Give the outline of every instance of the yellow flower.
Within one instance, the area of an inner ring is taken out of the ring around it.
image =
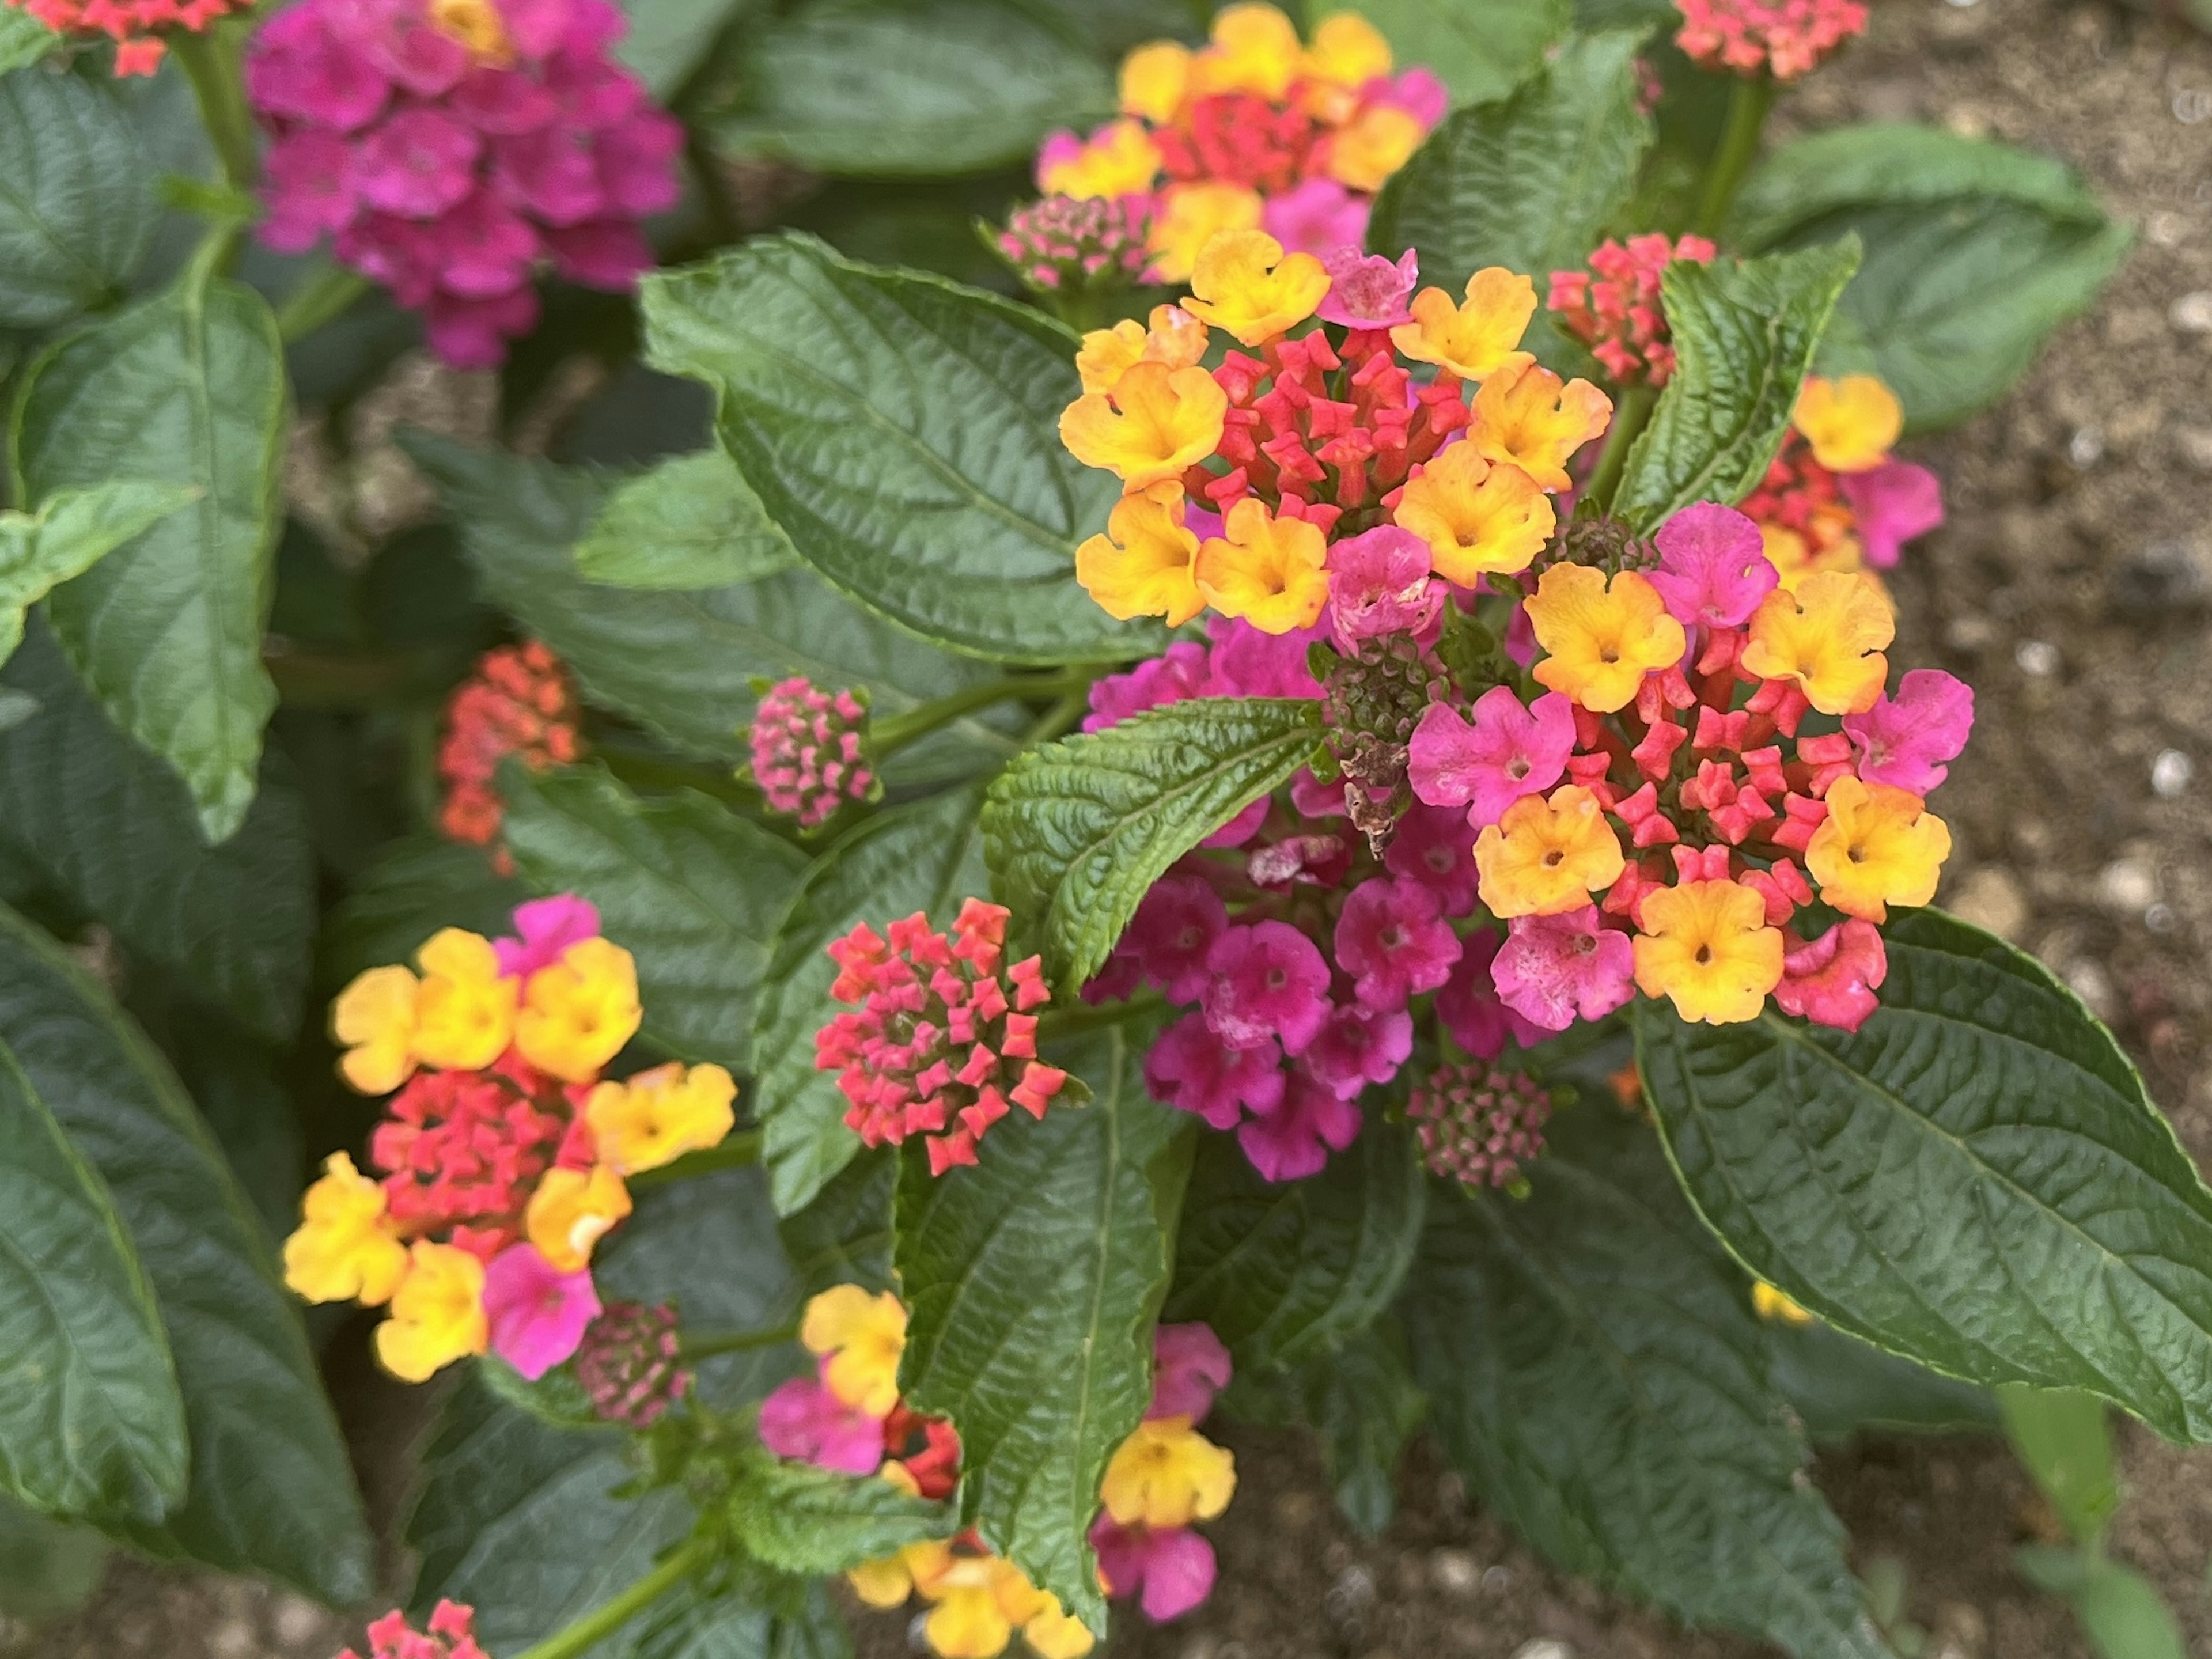
[[[1533,356],[1517,349],[1537,306],[1532,280],[1498,266],[1476,270],[1466,284],[1464,302],[1455,305],[1443,289],[1425,288],[1415,297],[1410,307],[1415,321],[1393,327],[1390,338],[1401,354],[1417,361],[1434,363],[1469,380],[1479,380],[1532,363]]]
[[[512,46],[498,8],[489,0],[429,0],[428,20],[433,28],[459,43],[479,62],[502,64],[512,61]]]
[[[1778,584],[1784,591],[1794,593],[1806,577],[1826,572],[1856,573],[1863,568],[1862,546],[1855,538],[1845,533],[1830,539],[1823,550],[1815,555],[1804,536],[1788,527],[1771,524],[1759,526],[1764,555],[1777,571]]]
[[[1804,380],[1792,419],[1795,427],[1807,439],[1817,463],[1836,472],[1854,472],[1869,470],[1881,464],[1901,433],[1904,417],[1898,398],[1876,376],[1859,374],[1832,380],[1810,375]]]
[[[916,1587],[925,1599],[935,1604],[924,1623],[925,1639],[940,1659],[994,1659],[1010,1644],[1015,1628],[1034,1615],[1039,1606],[1039,1594],[1017,1566],[994,1555],[954,1556],[940,1572],[917,1581]]]
[[[1730,879],[1686,882],[1651,891],[1640,902],[1642,932],[1632,940],[1635,977],[1639,988],[1649,997],[1669,996],[1684,1020],[1718,1024],[1745,1022],[1758,1017],[1766,995],[1782,978],[1784,949],[1782,933],[1766,922],[1765,902],[1757,892]]]
[[[1227,405],[1226,394],[1206,370],[1194,366],[1171,369],[1163,363],[1140,362],[1126,370],[1110,393],[1087,393],[1068,406],[1060,420],[1060,435],[1069,452],[1087,465],[1116,472],[1130,492],[1178,478],[1186,469],[1212,454],[1221,440]]]
[[[1221,180],[1172,185],[1161,192],[1147,240],[1147,249],[1153,258],[1152,268],[1160,281],[1172,284],[1189,281],[1200,252],[1216,234],[1227,231],[1255,229],[1261,224],[1264,205],[1256,190]]]
[[[1755,1313],[1762,1319],[1802,1327],[1814,1322],[1814,1316],[1784,1292],[1763,1280],[1755,1280],[1752,1288],[1752,1302]]]
[[[1355,90],[1364,87],[1369,81],[1389,74],[1394,58],[1389,43],[1363,15],[1354,11],[1339,11],[1322,17],[1315,27],[1306,55],[1306,69],[1310,75]]]
[[[1118,1449],[1105,1471],[1100,1498],[1115,1523],[1125,1526],[1140,1523],[1155,1528],[1180,1527],[1221,1515],[1236,1490],[1234,1455],[1198,1434],[1187,1416],[1146,1419]]]
[[[1192,73],[1192,55],[1187,48],[1174,41],[1158,41],[1133,48],[1124,59],[1119,73],[1119,106],[1123,113],[1163,125],[1171,122],[1182,110]]]
[[[1894,636],[1893,608],[1878,581],[1865,573],[1818,573],[1802,577],[1794,593],[1778,588],[1766,595],[1752,617],[1741,661],[1746,672],[1763,678],[1795,679],[1812,707],[1829,715],[1862,712],[1872,707],[1881,693],[1888,669],[1884,650]]]
[[[414,1054],[423,1063],[445,1069],[475,1070],[489,1066],[507,1048],[514,1033],[518,988],[514,980],[502,977],[492,945],[481,936],[456,928],[444,928],[416,952],[423,976],[416,1000]]]
[[[1076,550],[1077,580],[1109,614],[1121,621],[1141,616],[1163,616],[1170,627],[1180,626],[1206,607],[1192,574],[1200,544],[1195,534],[1184,527],[1185,505],[1181,485],[1164,483],[1143,493],[1125,495],[1109,514],[1108,532],[1088,538]]]
[[[331,1035],[344,1050],[337,1069],[349,1085],[364,1095],[382,1095],[398,1089],[416,1068],[414,1048],[418,989],[416,976],[405,967],[393,965],[369,969],[355,977],[332,1004]]]
[[[861,1601],[872,1608],[885,1609],[898,1607],[914,1590],[919,1582],[940,1577],[952,1563],[951,1547],[948,1542],[931,1540],[906,1546],[892,1555],[865,1563],[847,1571],[846,1578]]]
[[[1065,1611],[1056,1596],[1039,1589],[1042,1607],[1022,1626],[1023,1638],[1039,1659],[1080,1659],[1092,1650],[1097,1640],[1080,1620]]]
[[[453,1361],[486,1351],[489,1325],[481,1300],[485,1269],[476,1255],[453,1245],[418,1241],[412,1245],[407,1273],[391,1301],[390,1316],[375,1328],[374,1341],[378,1357],[387,1370],[405,1382],[421,1382]]]
[[[877,1418],[888,1415],[898,1399],[897,1372],[905,1339],[908,1314],[896,1296],[889,1292],[872,1295],[856,1285],[841,1285],[811,1299],[804,1316],[799,1340],[809,1351],[830,1360],[823,1373],[825,1385],[843,1404]]]
[[[1596,386],[1579,379],[1565,383],[1551,371],[1532,363],[1511,373],[1497,374],[1486,380],[1474,399],[1472,424],[1468,438],[1488,459],[1516,465],[1547,489],[1565,489],[1571,482],[1564,464],[1585,443],[1604,433],[1611,422],[1612,403]]]
[[[1352,120],[1339,129],[1329,141],[1325,157],[1328,174],[1352,190],[1370,192],[1378,191],[1413,155],[1425,136],[1425,128],[1412,112],[1392,104],[1372,104],[1359,112]]]
[[[1303,252],[1286,254],[1279,240],[1261,230],[1223,230],[1206,243],[1197,256],[1191,279],[1193,294],[1183,308],[1208,324],[1225,329],[1247,348],[1256,348],[1310,318],[1328,291],[1331,279],[1317,258]]]
[[[1835,779],[1825,798],[1829,812],[1806,848],[1805,864],[1824,901],[1844,913],[1878,924],[1886,920],[1889,903],[1916,907],[1931,902],[1953,842],[1947,824],[1926,809],[1922,797],[1903,789],[1865,782],[1849,775]]]
[[[1206,348],[1209,331],[1205,325],[1176,305],[1155,306],[1145,327],[1133,319],[1123,319],[1110,328],[1085,332],[1075,361],[1085,393],[1110,392],[1127,369],[1139,362],[1156,362],[1175,369],[1200,362]]]
[[[1225,538],[1208,538],[1200,548],[1193,570],[1196,586],[1207,603],[1225,616],[1243,618],[1265,633],[1278,635],[1315,623],[1328,598],[1325,538],[1311,523],[1289,517],[1272,518],[1259,500],[1248,495],[1232,506],[1224,521]]]
[[[525,1211],[525,1226],[529,1241],[557,1272],[572,1274],[588,1267],[597,1241],[631,1212],[632,1202],[620,1175],[610,1164],[601,1164],[588,1171],[557,1166],[544,1174]]]
[[[380,1184],[360,1174],[347,1154],[340,1152],[325,1160],[325,1173],[302,1195],[302,1223],[285,1241],[283,1254],[285,1284],[307,1301],[316,1303],[350,1300],[374,1306],[389,1300],[407,1272],[408,1253],[386,1212],[386,1196]]]
[[[1481,900],[1498,918],[1555,915],[1579,908],[1619,878],[1626,865],[1617,835],[1607,823],[1594,794],[1577,785],[1557,787],[1549,797],[1525,796],[1508,808],[1498,822],[1480,830],[1474,849]]]
[[[1646,675],[1679,664],[1687,646],[1682,625],[1667,611],[1662,595],[1647,578],[1634,571],[1622,571],[1608,583],[1602,572],[1589,566],[1560,564],[1546,570],[1524,607],[1546,657],[1532,670],[1537,681],[1595,713],[1613,713],[1633,701]]]
[[[1285,93],[1304,62],[1304,52],[1295,27],[1283,11],[1270,4],[1244,3],[1228,6],[1215,15],[1210,32],[1211,46],[1196,55],[1193,65],[1194,89],[1203,93],[1251,92],[1269,99],[1279,99]]]
[[[530,1063],[567,1083],[590,1083],[637,1031],[641,1019],[634,959],[628,951],[597,936],[569,945],[557,961],[529,975],[515,1026],[515,1045]]]
[[[733,1127],[734,1081],[726,1069],[712,1063],[688,1069],[673,1062],[635,1075],[624,1082],[602,1082],[593,1089],[586,1103],[586,1117],[595,1138],[599,1157],[623,1176],[666,1165],[687,1152],[717,1146]]]
[[[1548,540],[1557,521],[1553,504],[1532,478],[1514,465],[1493,465],[1463,441],[1445,448],[1407,484],[1393,514],[1396,524],[1429,543],[1437,574],[1462,586],[1473,586],[1480,575],[1488,573],[1510,574],[1524,570]]]
[[[1047,193],[1081,198],[1113,198],[1149,191],[1160,167],[1160,154],[1140,122],[1126,118],[1108,123],[1085,143],[1078,153],[1041,169],[1040,184]]]

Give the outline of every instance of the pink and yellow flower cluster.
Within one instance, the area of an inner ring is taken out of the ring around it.
[[[397,1376],[418,1382],[458,1358],[493,1350],[532,1379],[574,1354],[600,1308],[589,1271],[595,1244],[632,1210],[625,1178],[719,1144],[733,1125],[734,1081],[720,1066],[668,1064],[615,1081],[601,1075],[638,1030],[641,1014],[632,956],[599,934],[596,909],[566,896],[524,904],[514,915],[515,936],[494,940],[451,927],[432,937],[408,966],[375,968],[359,975],[335,1001],[331,1023],[344,1081],[362,1094],[392,1097],[368,1145],[369,1176],[341,1151],[303,1198],[303,1220],[283,1247],[287,1285],[309,1302],[353,1301],[388,1310],[374,1340],[380,1360]]]
[[[1904,544],[1942,525],[1944,515],[1940,483],[1927,468],[1894,459],[1891,453],[1903,428],[1903,410],[1894,394],[1875,375],[1857,374],[1834,380],[1808,376],[1796,407],[1790,431],[1758,489],[1740,506],[1759,526],[1765,552],[1785,587],[1794,591],[1803,576],[1817,573],[1887,569],[1896,565]]]

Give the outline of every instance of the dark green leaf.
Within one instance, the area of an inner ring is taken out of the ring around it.
[[[175,485],[115,481],[82,490],[64,491],[46,498],[35,514],[0,511],[0,662],[11,655],[22,638],[26,611],[57,585],[80,574],[101,557],[191,501],[191,491]]]
[[[1114,1027],[1054,1056],[1092,1091],[1087,1107],[1054,1106],[1040,1122],[1018,1115],[999,1123],[981,1148],[981,1164],[933,1180],[919,1143],[906,1149],[897,1191],[896,1265],[911,1316],[900,1382],[911,1407],[952,1419],[963,1443],[962,1518],[1098,1633],[1106,1614],[1086,1537],[1107,1459],[1141,1419],[1150,1399],[1152,1329],[1170,1273],[1172,1234],[1189,1159],[1188,1124],[1146,1097],[1138,1073],[1144,1036]]]
[[[690,1059],[745,1069],[752,994],[768,964],[770,943],[807,865],[805,854],[709,798],[689,790],[641,801],[602,769],[586,766],[540,774],[510,766],[501,776],[508,809],[502,833],[525,878],[539,891],[578,893],[599,907],[603,931],[636,956],[646,1034]]]
[[[1611,511],[1646,532],[1684,506],[1705,501],[1733,505],[1758,484],[1788,431],[1799,390],[1842,289],[1858,264],[1858,244],[1849,239],[1834,245],[1750,260],[1723,258],[1706,266],[1677,261],[1662,276],[1664,301],[1679,361],[1646,428],[1632,446]]]
[[[1841,1444],[1864,1432],[1951,1434],[1994,1431],[2000,1426],[1996,1402],[1989,1391],[1940,1375],[1818,1322],[1799,1326],[1777,1321],[1765,1325],[1773,1386],[1788,1400],[1815,1445]]]
[[[2093,1395],[2071,1390],[2044,1390],[2008,1384],[1996,1391],[2008,1437],[2070,1537],[2086,1547],[2097,1545],[2119,1505],[2121,1495],[2118,1474],[2104,1402]]]
[[[75,1612],[88,1601],[100,1586],[106,1565],[108,1547],[95,1530],[53,1520],[0,1494],[0,1614],[33,1626]],[[0,40],[7,34],[6,20],[25,15],[10,11],[0,15]]]
[[[276,1057],[223,1020],[210,1018],[195,1006],[174,1012],[158,1039],[198,1108],[262,1226],[264,1239],[273,1249],[297,1224],[306,1158],[290,1091],[276,1068]]]
[[[550,1426],[565,1430],[592,1430],[602,1425],[590,1397],[568,1365],[557,1366],[534,1380],[525,1377],[497,1353],[486,1353],[471,1363],[471,1371],[477,1382],[502,1404],[523,1411]]]
[[[1296,1364],[1370,1326],[1395,1297],[1419,1243],[1427,1190],[1411,1133],[1402,1128],[1372,1123],[1316,1177],[1278,1185],[1262,1179],[1231,1135],[1202,1136],[1185,1203],[1173,1281],[1164,1317],[1173,1322],[1203,1321],[1231,1347],[1238,1369]]]
[[[1479,269],[1499,264],[1544,284],[1553,269],[1580,265],[1627,201],[1654,129],[1639,107],[1638,59],[1642,32],[1612,32],[1575,39],[1507,100],[1459,109],[1444,121],[1379,195],[1368,235],[1370,247],[1394,256],[1409,246],[1418,252],[1423,283],[1443,288],[1456,299],[1468,277]],[[1469,6],[1468,12],[1487,19],[1488,7]]]
[[[2002,941],[1931,909],[1892,922],[1881,1006],[1856,1036],[1768,1015],[1745,1025],[1690,1028],[1654,1005],[1638,1004],[1638,1064],[1682,1182],[1712,1227],[1753,1272],[1840,1328],[1951,1374],[1981,1382],[2081,1389],[2115,1401],[2175,1439],[2212,1440],[2212,1196],[2145,1095],[2140,1079],[2108,1032],[2045,969]]]
[[[121,729],[175,767],[191,787],[207,840],[221,842],[237,831],[253,799],[263,728],[277,699],[259,654],[272,588],[270,556],[282,526],[280,465],[289,404],[275,319],[256,292],[234,283],[188,276],[179,285],[55,343],[27,369],[11,423],[18,500],[39,503],[64,490],[124,477],[186,485],[199,493],[191,506],[163,520],[52,593],[46,610],[58,639]]]
[[[827,994],[837,974],[826,946],[864,921],[878,927],[921,909],[939,926],[948,926],[962,900],[988,890],[974,793],[957,792],[878,815],[828,849],[811,866],[776,937],[773,956],[754,1005],[755,1110],[763,1127],[766,1160],[777,1212],[787,1215],[804,1206],[860,1149],[860,1140],[842,1122],[848,1104],[833,1075],[814,1069],[814,1034],[834,1012]]]
[[[127,288],[148,247],[156,221],[152,170],[128,119],[106,87],[94,79],[18,70],[55,47],[58,38],[10,8],[0,36],[0,64],[16,71],[0,77],[0,325],[41,328],[109,302]]]
[[[1427,1413],[1427,1397],[1411,1376],[1395,1322],[1383,1321],[1370,1334],[1306,1362],[1297,1375],[1304,1415],[1318,1433],[1328,1473],[1340,1510],[1356,1531],[1371,1539],[1388,1528],[1395,1509],[1397,1466],[1408,1443]]]
[[[23,11],[11,7],[0,9],[0,73],[10,72],[36,64],[64,45],[63,38]]]
[[[780,1223],[781,1236],[803,1289],[811,1296],[842,1283],[855,1283],[873,1292],[891,1289],[891,1206],[898,1161],[895,1150],[884,1146],[862,1152],[823,1184],[810,1203]]]
[[[781,1459],[763,1451],[742,1464],[730,1501],[730,1516],[737,1539],[751,1555],[772,1568],[799,1574],[834,1574],[894,1553],[907,1545],[950,1536],[957,1529],[947,1505],[916,1498],[875,1476],[856,1477]]]
[[[771,1612],[736,1593],[708,1594],[694,1588],[680,1589],[647,1615],[629,1651],[631,1659],[851,1659],[852,1645],[836,1605],[823,1585],[811,1585],[800,1607]]]
[[[981,822],[994,893],[1028,927],[1037,930],[1051,983],[1065,991],[1079,986],[1104,962],[1149,887],[1180,857],[1253,801],[1281,784],[1315,753],[1320,730],[1320,704],[1308,699],[1192,699],[1026,751],[992,782]]]
[[[693,590],[740,584],[788,568],[799,562],[798,555],[726,455],[719,449],[667,461],[613,489],[575,554],[578,568],[592,582],[643,588]]]
[[[1595,1103],[1553,1119],[1553,1146],[1530,1171],[1534,1195],[1522,1203],[1495,1194],[1439,1196],[1401,1310],[1418,1379],[1431,1395],[1432,1430],[1476,1495],[1564,1570],[1599,1577],[1685,1620],[1766,1637],[1803,1659],[1886,1659],[1843,1558],[1843,1529],[1801,1474],[1807,1452],[1765,1381],[1765,1351],[1741,1283],[1674,1193],[1645,1126]]]
[[[574,569],[573,550],[600,512],[606,489],[588,474],[511,455],[477,452],[420,435],[409,438],[409,450],[441,486],[448,509],[465,526],[469,552],[491,597],[564,658],[590,698],[632,718],[679,749],[735,763],[749,753],[739,734],[754,715],[753,678],[803,675],[826,687],[865,685],[876,717],[890,717],[992,676],[988,666],[943,653],[839,598],[809,572],[797,569],[730,586],[679,592],[613,588],[584,580]],[[890,783],[918,783],[959,775],[1011,753],[1012,742],[970,720],[902,751],[884,770]]]
[[[748,99],[716,124],[717,137],[731,151],[776,157],[818,172],[882,176],[945,174],[1025,160],[1049,130],[1112,112],[1113,87],[1097,59],[1013,6],[985,0],[918,0],[901,5],[874,0],[814,0],[770,27],[755,42],[745,65]]]
[[[21,870],[29,886],[58,895],[68,906],[106,924],[126,950],[185,978],[192,994],[220,1006],[258,1035],[283,1042],[297,1030],[308,970],[315,908],[313,863],[301,797],[273,757],[262,762],[262,781],[239,833],[212,849],[203,843],[189,792],[171,769],[120,736],[104,716],[42,626],[33,623],[22,647],[0,673],[0,685],[36,699],[36,714],[0,732],[0,863]]]
[[[1480,103],[1505,97],[1539,64],[1545,49],[1564,34],[1571,21],[1567,0],[1354,0],[1354,9],[1364,14],[1392,43],[1399,67],[1424,66],[1439,76],[1457,104]]]
[[[337,909],[322,939],[319,980],[333,988],[341,987],[361,971],[380,965],[410,963],[416,950],[442,927],[458,927],[490,937],[510,932],[512,911],[531,896],[520,881],[495,875],[488,849],[424,837],[394,842]]]
[[[1059,441],[1057,419],[1079,392],[1073,333],[1037,313],[935,277],[854,264],[811,237],[791,234],[753,240],[707,264],[649,277],[643,290],[649,356],[655,366],[716,386],[723,442],[803,557],[836,586],[921,636],[969,654],[1037,665],[1148,655],[1165,642],[1157,625],[1115,623],[1073,580],[1075,544],[1103,526],[1117,490],[1112,476],[1081,465]]]
[[[124,1516],[112,1523],[120,1536],[156,1554],[274,1576],[336,1604],[357,1601],[370,1588],[371,1545],[341,1435],[323,1391],[296,1307],[283,1287],[259,1222],[173,1075],[149,1042],[52,942],[12,914],[0,914],[0,1037],[107,1186],[150,1279],[173,1355],[189,1431],[192,1473],[184,1501],[161,1525]],[[286,1494],[281,1508],[267,1503],[269,1492]]]
[[[617,57],[644,82],[659,102],[666,103],[708,51],[719,30],[752,9],[756,0],[621,0],[629,16],[629,30],[616,46]]]

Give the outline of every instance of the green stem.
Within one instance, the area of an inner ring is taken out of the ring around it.
[[[629,1622],[635,1615],[680,1583],[705,1560],[712,1547],[708,1540],[694,1539],[628,1589],[551,1636],[516,1656],[514,1659],[574,1659]]]
[[[1166,1006],[1161,997],[1144,992],[1130,1001],[1048,1010],[1040,1018],[1038,1034],[1041,1041],[1050,1042],[1152,1016]]]
[[[757,1131],[731,1134],[716,1147],[688,1154],[670,1164],[628,1176],[626,1185],[634,1192],[726,1169],[747,1166],[760,1161],[763,1139]]]
[[[1765,122],[1776,98],[1776,82],[1763,74],[1737,78],[1733,85],[1723,134],[1706,173],[1698,206],[1691,228],[1709,238],[1718,235],[1742,179],[1758,152]]]
[[[240,191],[251,191],[258,176],[258,136],[244,94],[239,59],[245,35],[239,28],[218,27],[202,32],[174,31],[167,36],[169,46],[192,88],[205,128],[228,183]]]
[[[325,260],[294,289],[276,313],[280,337],[288,344],[305,337],[343,314],[372,286],[365,276]]]
[[[717,1334],[683,1340],[679,1357],[689,1364],[720,1355],[775,1346],[796,1340],[801,1328],[798,1322],[769,1329]]]
[[[1622,389],[1603,448],[1582,496],[1601,508],[1609,509],[1633,442],[1648,423],[1658,395],[1648,384],[1638,383]]]
[[[889,719],[870,723],[869,745],[878,757],[887,755],[974,711],[1008,699],[1052,696],[1087,690],[1093,677],[1088,670],[1068,669],[1050,675],[1007,678],[977,684]]]

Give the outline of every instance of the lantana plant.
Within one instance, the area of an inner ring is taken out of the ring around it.
[[[0,145],[25,231],[0,239],[13,412],[0,541],[0,1485],[21,1524],[286,1583],[349,1612],[374,1659],[848,1653],[848,1619],[900,1615],[942,1659],[1091,1653],[1121,1621],[1206,1620],[1249,1424],[1313,1428],[1350,1522],[1378,1531],[1416,1431],[1538,1553],[1679,1616],[1820,1659],[1890,1652],[1807,1467],[1809,1441],[1880,1423],[2022,1427],[2110,1401],[2176,1440],[2212,1441],[2212,1200],[2112,1036],[2034,960],[1937,908],[1975,699],[1903,618],[1943,492],[1917,441],[1990,402],[2126,242],[2055,162],[1931,129],[1847,125],[1769,142],[1773,103],[1868,26],[1850,0],[1626,4],[1580,31],[1548,0],[1277,8],[601,0],[0,1]],[[415,1489],[393,1550],[373,1540],[319,1360],[436,1392],[420,1448],[356,1436]]]

